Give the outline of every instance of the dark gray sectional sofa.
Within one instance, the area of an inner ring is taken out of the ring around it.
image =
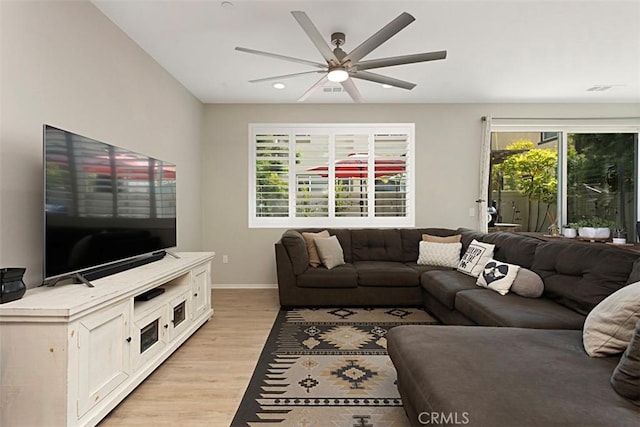
[[[321,229],[287,230],[275,245],[280,304],[284,307],[307,306],[424,306],[444,323],[458,325],[504,326],[552,329],[581,329],[587,314],[601,300],[627,284],[635,263],[640,257],[640,253],[623,250],[602,244],[593,245],[561,241],[546,242],[532,237],[503,232],[485,234],[466,229],[415,228],[411,229],[328,229],[329,233],[337,237],[342,247],[346,264],[329,270],[323,267],[311,268],[306,247],[301,231],[317,232]],[[542,277],[545,288],[542,298],[526,298],[510,293],[504,296],[475,284],[476,279],[452,269],[418,264],[419,244],[423,234],[442,236],[462,234],[462,254],[474,239],[495,245],[494,259],[528,268]]]
[[[398,388],[411,425],[530,426],[640,426],[640,408],[616,393],[608,382],[620,357],[591,358],[586,354],[582,342],[582,328],[588,312],[610,294],[630,283],[640,280],[640,254],[607,245],[560,241],[548,242],[522,235],[502,232],[486,234],[464,229],[425,228],[421,229],[329,229],[330,235],[336,235],[343,249],[346,264],[332,269],[310,267],[305,243],[300,232],[321,230],[288,230],[275,245],[281,306],[361,306],[392,305],[423,306],[448,326],[401,326],[391,329],[387,335],[388,351],[398,373]],[[462,254],[473,239],[495,245],[494,259],[531,269],[543,279],[544,292],[541,298],[527,298],[510,293],[504,296],[475,284],[476,279],[450,268],[416,265],[422,233],[443,236],[462,234]]]

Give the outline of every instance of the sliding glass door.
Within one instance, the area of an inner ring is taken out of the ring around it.
[[[502,230],[549,233],[554,225],[560,228],[571,222],[596,217],[615,223],[615,227],[625,231],[629,241],[637,241],[636,224],[638,220],[638,126],[599,126],[592,123],[586,125],[511,123],[492,126],[488,197],[489,212],[494,214],[489,220],[489,231]]]
[[[489,224],[489,228],[519,231],[546,232],[549,226],[556,221],[558,213],[558,163],[559,133],[531,132],[491,132],[491,146],[489,203],[496,211],[490,210],[496,218]]]
[[[634,242],[637,207],[638,134],[628,133],[568,133],[567,158],[566,214],[567,222],[574,222],[584,218],[598,217],[614,222],[617,227],[626,231],[630,240]]]

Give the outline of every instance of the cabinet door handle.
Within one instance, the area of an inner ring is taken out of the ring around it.
[[[198,295],[197,291],[195,294],[194,292],[194,296],[197,297]]]
[[[165,329],[168,329],[168,326],[170,325],[166,324],[164,326]]]
[[[126,341],[129,343],[131,342],[132,338],[133,337],[129,337],[125,339],[127,340]]]

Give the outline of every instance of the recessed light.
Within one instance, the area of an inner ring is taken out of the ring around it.
[[[277,83],[273,83],[273,87],[276,89],[284,89],[286,87],[285,84],[284,84],[280,82],[275,82]]]
[[[232,2],[228,1],[222,1],[221,3],[221,7],[225,9],[230,9],[234,6]]]
[[[387,89],[394,87],[388,84],[382,84],[382,87],[386,89]]]
[[[610,89],[614,86],[610,85],[596,85],[586,89],[586,91],[595,92],[605,91]]]

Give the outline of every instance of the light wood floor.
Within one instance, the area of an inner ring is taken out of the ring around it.
[[[201,328],[100,423],[100,427],[131,426],[210,426],[219,427],[229,426],[243,395],[279,308],[277,289],[214,289],[212,295],[214,314],[211,320]]]

